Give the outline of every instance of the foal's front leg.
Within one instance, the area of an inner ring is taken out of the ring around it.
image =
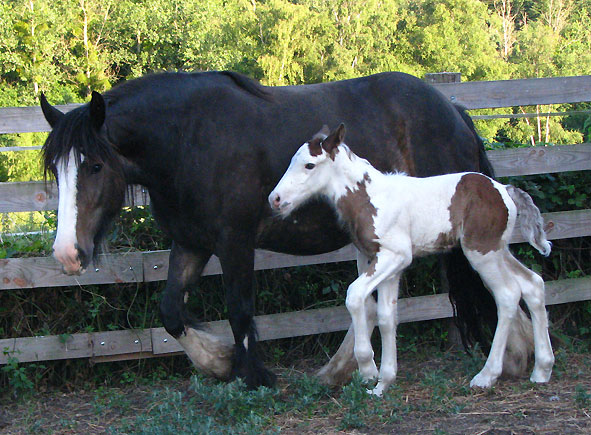
[[[324,365],[316,374],[321,383],[329,385],[341,385],[350,381],[353,372],[357,369],[358,365],[354,355],[354,333],[353,326],[350,325],[345,337],[339,348],[327,364]],[[365,305],[366,315],[369,334],[371,335],[376,323],[376,303],[373,297],[366,298]],[[370,262],[368,257],[357,249],[357,264],[358,276],[366,271]]]
[[[370,263],[368,269],[355,280],[349,287],[347,292],[346,305],[351,316],[355,339],[354,352],[361,375],[366,380],[378,378],[378,371],[373,358],[374,354],[370,342],[371,331],[369,330],[365,310],[366,301],[376,287],[381,286],[385,281],[402,272],[410,263],[412,259],[410,249],[406,251],[393,252],[387,251],[380,251]],[[388,323],[384,322],[385,328]]]
[[[377,317],[382,343],[382,357],[380,365],[378,385],[369,392],[380,397],[386,389],[394,382],[397,372],[397,362],[396,331],[398,320],[397,304],[399,287],[400,273],[397,273],[394,277],[383,282],[380,286],[378,292]]]

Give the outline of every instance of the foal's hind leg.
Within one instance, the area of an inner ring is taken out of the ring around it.
[[[479,274],[493,295],[497,306],[498,316],[498,321],[490,352],[483,368],[472,380],[469,386],[487,388],[493,385],[502,372],[503,364],[503,357],[506,347],[509,332],[517,311],[521,293],[519,286],[508,269],[505,259],[507,250],[503,249],[482,254],[478,252],[465,249],[466,256],[474,268]]]
[[[358,365],[354,355],[354,332],[352,324],[351,324],[343,341],[336,352],[327,364],[324,365],[316,374],[321,383],[329,385],[341,385],[350,381],[353,372],[357,369]],[[365,307],[366,319],[369,331],[373,331],[376,323],[376,302],[372,296],[366,300]],[[357,263],[358,275],[360,275],[368,268],[368,257],[359,251],[357,251]]]
[[[548,382],[551,376],[554,360],[548,328],[548,319],[545,304],[544,280],[538,275],[524,266],[507,251],[506,262],[521,289],[521,294],[527,305],[531,314],[534,334],[535,356],[535,362],[534,369],[530,378],[531,381],[541,383]]]

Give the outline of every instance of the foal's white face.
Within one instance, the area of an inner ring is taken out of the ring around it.
[[[322,193],[330,181],[333,172],[331,168],[333,161],[330,156],[330,148],[324,142],[329,141],[333,144],[333,137],[334,133],[327,137],[328,130],[323,128],[314,138],[302,145],[294,155],[287,170],[268,198],[271,208],[285,218],[301,205],[311,198]]]

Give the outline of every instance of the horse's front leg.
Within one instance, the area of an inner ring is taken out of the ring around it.
[[[235,342],[235,350],[231,373],[232,378],[239,377],[244,380],[248,388],[255,388],[259,386],[273,386],[276,379],[275,375],[264,367],[257,354],[257,334],[254,316],[253,272],[254,266],[254,234],[242,230],[226,229],[220,237],[217,244],[217,253],[222,267],[229,319]]]
[[[185,306],[185,298],[189,287],[196,284],[207,262],[211,256],[211,252],[183,248],[178,244],[174,242],[170,256],[167,283],[160,304],[160,313],[161,319],[167,332],[176,338],[198,370],[207,375],[222,379],[228,379],[230,376],[233,346],[230,341],[209,333],[197,325],[186,311]]]
[[[399,275],[412,261],[412,254],[410,249],[395,252],[384,250],[379,252],[369,265],[368,269],[355,280],[349,287],[347,292],[346,305],[351,316],[355,339],[354,352],[359,368],[362,377],[367,380],[377,378],[378,372],[373,357],[373,351],[370,340],[370,333],[365,312],[365,305],[368,298],[376,287],[383,285],[388,280]],[[391,319],[387,322],[382,318],[384,329],[395,320],[391,312]],[[382,316],[386,315],[385,310],[381,311]],[[381,297],[378,293],[378,302]],[[387,296],[384,300],[390,300]],[[387,292],[391,289],[389,285]]]
[[[352,324],[351,324],[342,343],[337,351],[329,361],[316,374],[321,383],[328,385],[342,385],[350,381],[352,374],[358,367],[354,354],[354,332]],[[365,308],[368,331],[373,331],[376,323],[376,302],[373,297],[366,299]],[[358,275],[361,275],[367,269],[369,261],[368,257],[359,251],[357,251],[357,263]]]

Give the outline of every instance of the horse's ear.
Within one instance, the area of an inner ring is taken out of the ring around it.
[[[330,154],[341,144],[344,142],[345,131],[345,127],[342,122],[337,129],[328,135],[324,141],[322,142],[322,146],[325,151]]]
[[[46,120],[52,128],[56,125],[59,120],[65,115],[63,113],[51,105],[47,100],[44,94],[45,93],[41,93],[40,98],[40,103],[43,114]]]
[[[335,132],[336,135],[340,144],[343,143],[344,143],[344,141],[346,130],[344,123],[341,123],[337,128]]]
[[[106,112],[106,107],[105,102],[101,94],[93,90],[92,97],[90,103],[90,118],[93,126],[97,131],[101,128],[105,120]]]

